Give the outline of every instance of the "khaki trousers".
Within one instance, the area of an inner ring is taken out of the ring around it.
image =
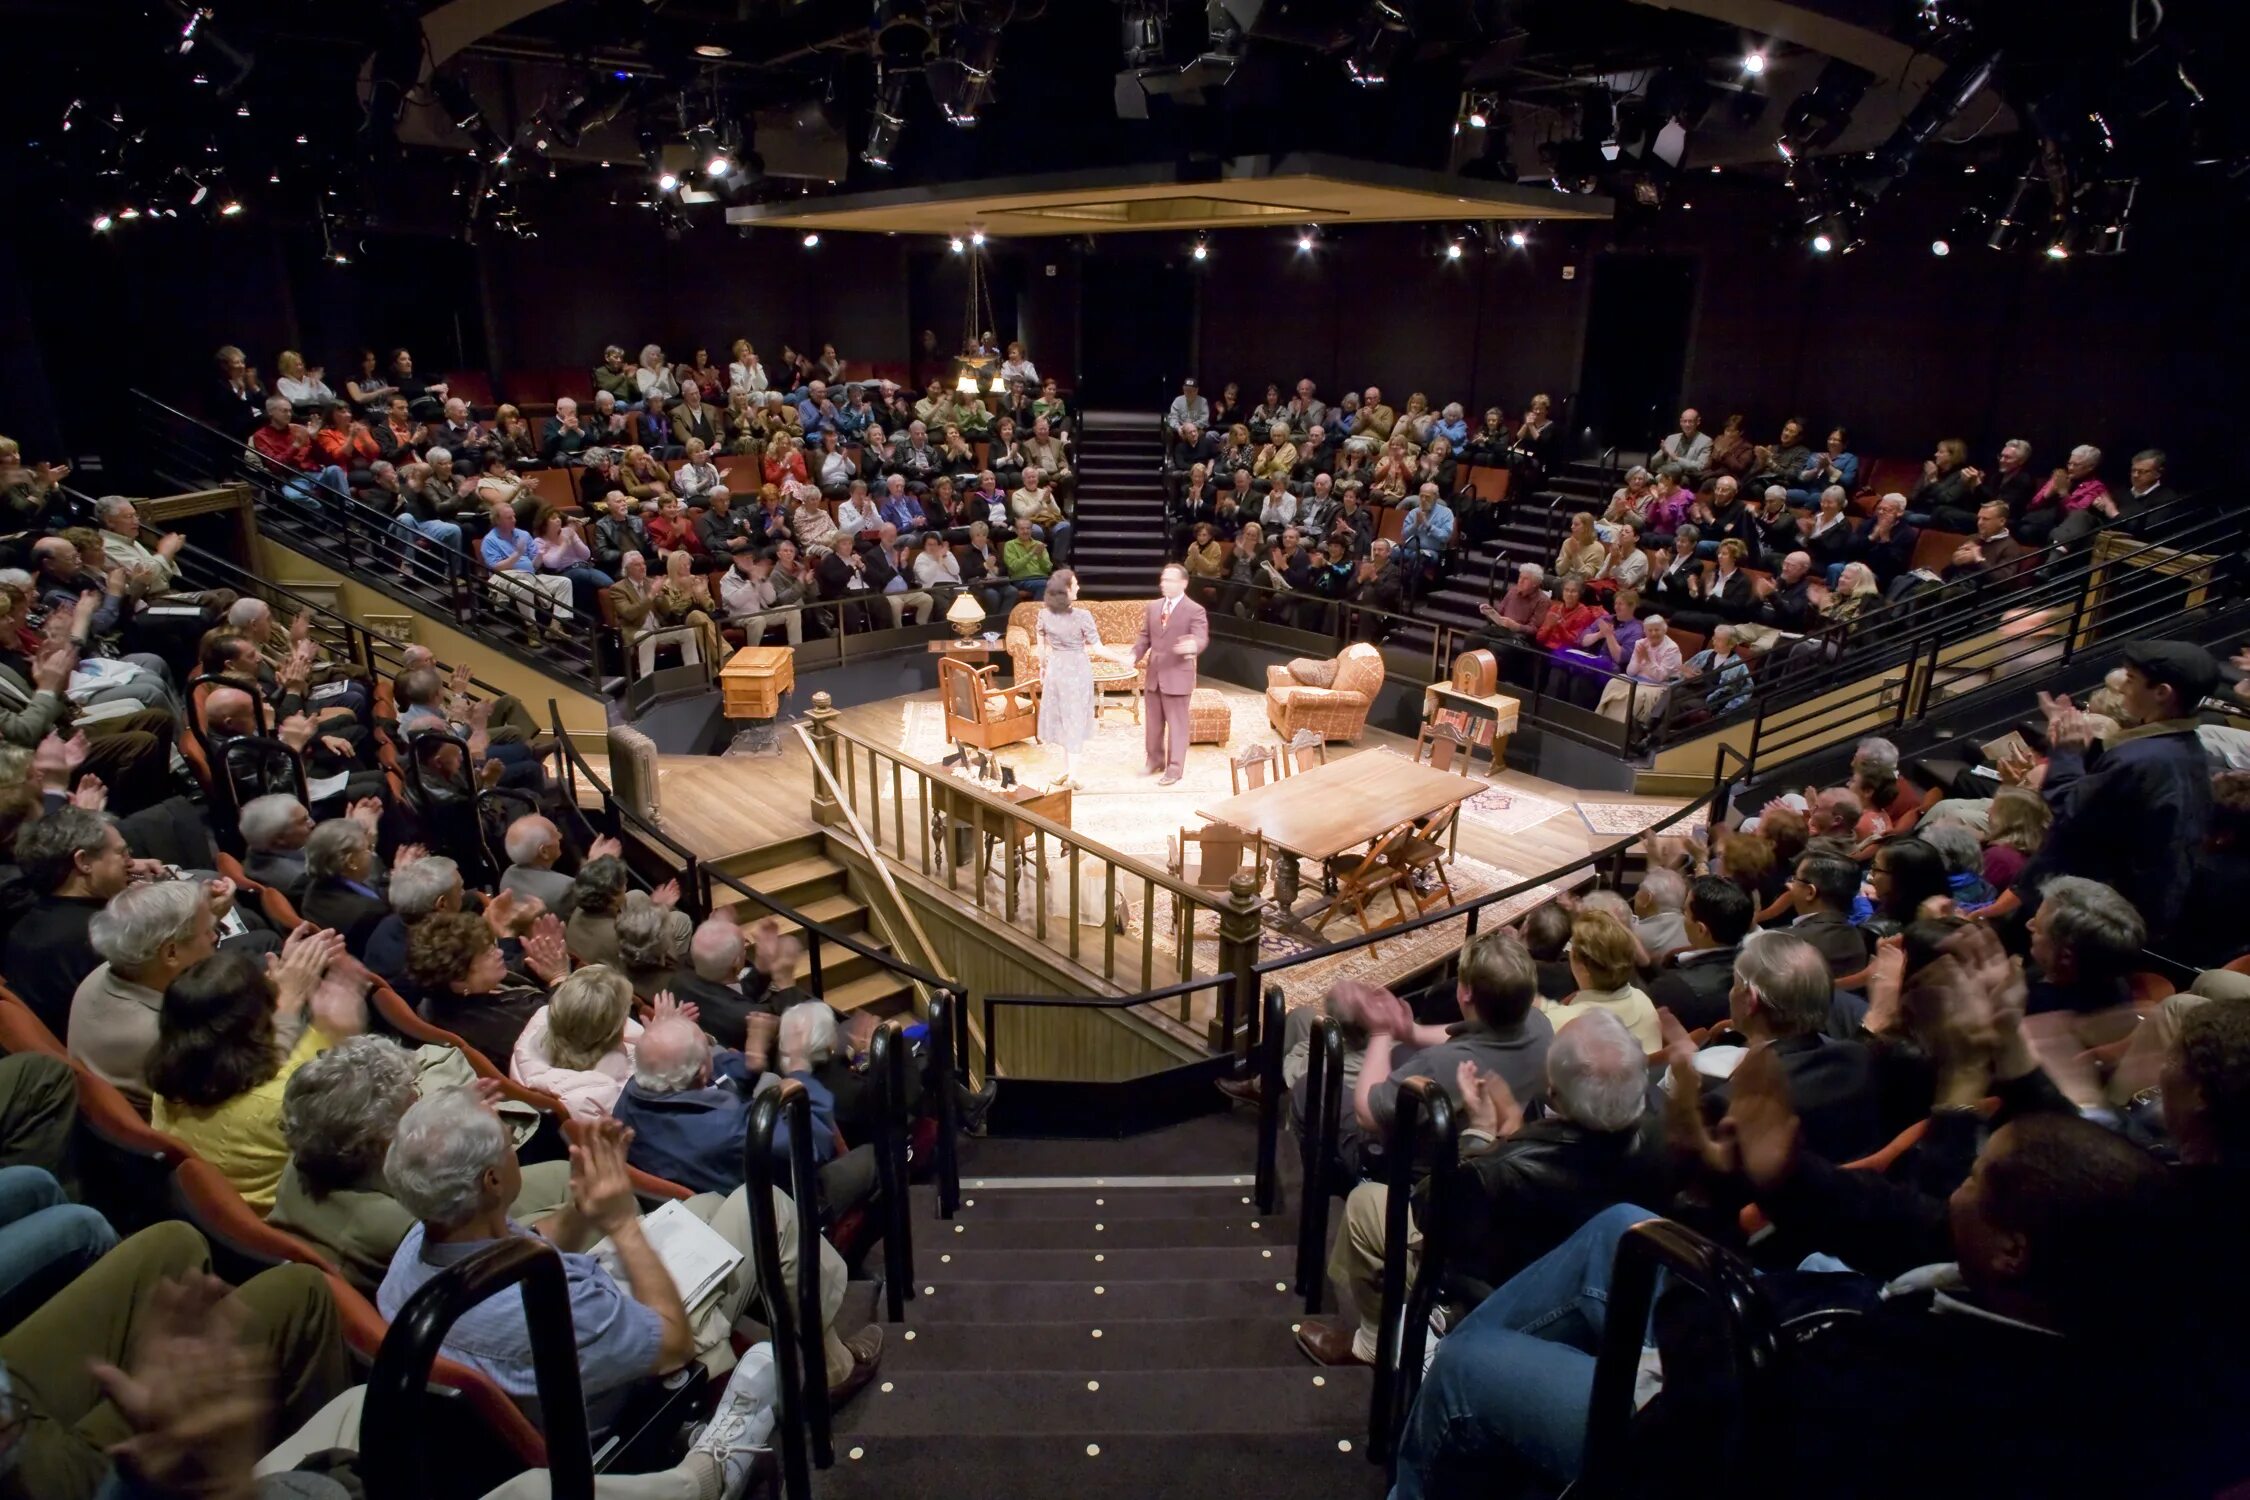
[[[1386,1184],[1368,1182],[1357,1185],[1347,1197],[1342,1225],[1332,1247],[1326,1271],[1341,1306],[1355,1316],[1354,1352],[1370,1361],[1374,1360],[1382,1309],[1382,1285],[1388,1191]],[[1422,1237],[1410,1210],[1406,1273],[1410,1281],[1417,1274]]]

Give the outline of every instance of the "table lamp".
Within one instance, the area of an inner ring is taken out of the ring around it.
[[[964,590],[956,594],[946,613],[946,619],[960,638],[965,640],[977,633],[984,623],[985,613],[982,605],[972,593]]]

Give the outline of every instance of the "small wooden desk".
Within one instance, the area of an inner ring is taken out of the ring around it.
[[[734,652],[721,671],[722,712],[728,719],[771,719],[779,717],[781,700],[794,688],[793,650],[788,647],[746,646]]]
[[[1195,816],[1255,833],[1276,851],[1274,899],[1282,922],[1302,926],[1295,904],[1301,884],[1300,859],[1323,863],[1369,842],[1402,823],[1427,817],[1487,791],[1490,783],[1452,771],[1440,772],[1397,756],[1363,751],[1198,809]]]
[[[1493,724],[1489,748],[1494,772],[1503,767],[1507,741],[1519,724],[1519,700],[1503,692],[1481,697],[1466,693],[1448,684],[1434,683],[1425,688],[1423,727],[1425,732],[1443,710],[1459,710],[1472,719],[1484,718]],[[1476,735],[1468,735],[1473,751]],[[1418,737],[1418,748],[1424,742]]]
[[[976,866],[970,873],[980,883],[991,867],[991,846],[997,838],[1012,852],[1040,831],[989,807],[980,810],[975,798],[946,784],[955,777],[935,777],[927,784],[935,789],[933,819],[940,856]],[[985,784],[980,789],[1015,806],[1067,828],[1072,826],[1072,791],[1067,787],[1046,790],[1020,785],[1003,790],[996,784]],[[1016,916],[1021,863],[1014,859],[1006,859],[1006,911],[1010,921]],[[982,839],[975,839],[978,817],[982,816]],[[964,846],[976,849],[974,859],[964,857]]]

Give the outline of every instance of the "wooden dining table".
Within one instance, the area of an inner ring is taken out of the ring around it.
[[[1408,821],[1428,817],[1489,790],[1488,782],[1456,771],[1439,771],[1396,755],[1361,751],[1197,809],[1196,816],[1257,834],[1275,853],[1274,915],[1278,924],[1308,931],[1305,917],[1317,913],[1324,901],[1299,914],[1296,908],[1301,886],[1300,859],[1323,865]]]

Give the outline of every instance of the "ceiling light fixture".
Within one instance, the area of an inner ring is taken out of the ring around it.
[[[1815,234],[1811,239],[1810,247],[1816,254],[1827,254],[1834,248],[1834,241],[1830,235],[1824,232]]]
[[[952,253],[959,254],[963,253],[965,248],[964,241],[956,235],[949,240],[949,248]]]
[[[1754,49],[1745,53],[1741,60],[1741,70],[1745,75],[1753,77],[1761,76],[1767,71],[1768,59],[1763,51]]]
[[[106,212],[97,214],[91,222],[91,228],[96,232],[105,232],[112,228],[114,222],[112,216]]]
[[[676,174],[666,169],[657,177],[657,185],[660,191],[668,193],[676,190],[679,185],[679,180]]]
[[[1199,235],[1191,250],[1192,258],[1199,262],[1206,260],[1208,255],[1208,246],[1205,238]]]
[[[726,45],[706,42],[695,46],[692,50],[697,56],[713,60],[724,59],[732,55],[732,49]]]
[[[1315,241],[1311,231],[1301,232],[1297,240],[1297,248],[1300,253],[1309,253],[1314,249]]]
[[[820,243],[820,235],[816,232],[807,232],[802,238],[802,246],[808,249],[817,248]]]
[[[982,230],[973,230],[969,239],[972,246],[982,248],[986,242],[986,236]]]
[[[1445,249],[1445,255],[1448,260],[1458,260],[1463,257],[1464,251],[1460,242],[1456,240],[1448,243]]]
[[[1507,237],[1510,246],[1521,249],[1527,247],[1529,242],[1529,236],[1526,230],[1518,228],[1510,231]]]
[[[1947,240],[1940,238],[1932,241],[1930,248],[1932,254],[1941,258],[1950,255],[1950,246]]]
[[[2057,241],[2047,246],[2045,252],[2046,258],[2059,261],[2069,259],[2070,251],[2064,243]]]
[[[706,176],[716,179],[725,177],[732,168],[732,162],[723,154],[715,154],[706,162],[704,170]]]

